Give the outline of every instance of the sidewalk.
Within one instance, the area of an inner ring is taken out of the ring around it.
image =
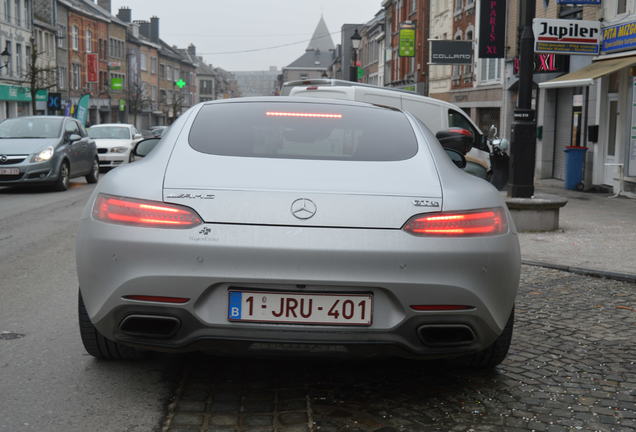
[[[525,263],[533,263],[594,273],[616,273],[629,279],[636,281],[636,199],[621,198],[609,198],[612,194],[602,193],[572,191],[564,189],[563,181],[551,180],[538,180],[535,184],[536,192],[558,195],[569,199],[568,204],[560,210],[560,229],[554,232],[536,233],[519,233],[522,257]]]

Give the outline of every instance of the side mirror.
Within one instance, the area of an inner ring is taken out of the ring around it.
[[[134,135],[133,138],[134,139],[139,139],[143,138],[142,134],[138,133]]]
[[[76,134],[70,134],[68,138],[69,140],[69,142],[73,143],[82,139],[82,137],[80,135]]]
[[[146,156],[153,150],[160,140],[161,139],[155,138],[149,138],[140,141],[136,144],[132,154],[136,157],[142,158]]]
[[[466,159],[463,154],[453,149],[449,148],[444,148],[445,151],[452,161],[458,168],[463,169],[466,167],[467,163]]]
[[[443,147],[452,149],[464,155],[470,151],[474,143],[475,139],[471,131],[460,128],[450,128],[450,129],[437,132],[436,137]]]

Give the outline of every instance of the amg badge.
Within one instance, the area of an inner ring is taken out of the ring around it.
[[[167,195],[166,198],[177,199],[215,199],[215,195],[213,194],[191,194],[187,193],[185,194],[177,194]]]
[[[429,200],[415,199],[417,200],[413,200],[413,202],[414,206],[419,207],[440,207],[439,201]]]

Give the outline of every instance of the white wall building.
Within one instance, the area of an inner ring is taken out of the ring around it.
[[[0,52],[6,48],[10,55],[8,65],[0,70],[0,121],[6,118],[26,115],[30,114],[30,93],[24,81],[27,65],[27,56],[30,52],[30,42],[32,22],[32,5],[31,0],[0,0]]]

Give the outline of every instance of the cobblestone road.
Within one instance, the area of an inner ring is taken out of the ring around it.
[[[313,431],[320,432],[343,431],[545,431],[636,431],[636,285],[599,279],[525,266],[517,305],[515,333],[510,355],[495,372],[483,373],[454,369],[443,363],[405,361],[343,362],[334,361],[222,359],[204,356],[193,356],[187,360],[180,386],[170,407],[164,427],[166,431]]]

